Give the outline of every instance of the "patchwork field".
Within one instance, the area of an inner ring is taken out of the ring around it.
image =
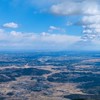
[[[26,53],[28,54],[20,53],[19,55],[11,53],[2,54],[1,52],[0,56],[0,100],[100,100],[100,53],[97,52],[93,53],[75,53],[71,52],[67,53],[66,52],[63,52],[59,53],[38,53],[32,54]]]

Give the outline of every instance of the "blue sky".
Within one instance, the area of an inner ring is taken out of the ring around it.
[[[29,50],[67,50],[72,49],[73,45],[75,48],[73,49],[77,50],[82,49],[79,47],[84,46],[83,50],[86,49],[91,50],[95,46],[98,51],[100,48],[99,34],[100,30],[99,31],[100,26],[100,22],[99,9],[100,11],[99,4],[99,0],[88,0],[52,0],[39,0],[41,1],[33,0],[0,0],[0,49],[3,50],[22,50],[20,49]]]
[[[78,18],[71,17],[73,18],[62,16],[58,16],[48,11],[47,12],[45,11],[41,11],[42,8],[38,8],[38,7],[31,4],[26,5],[28,4],[24,3],[23,2],[18,1],[17,4],[12,4],[17,2],[11,2],[13,0],[1,0],[0,7],[0,12],[2,16],[0,16],[0,23],[1,25],[8,22],[14,22],[18,24],[19,24],[19,28],[15,30],[18,30],[16,31],[30,32],[34,32],[39,33],[44,31],[48,31],[49,26],[54,26],[63,28],[68,31],[71,33],[69,34],[74,34],[76,33],[76,35],[80,35],[81,34],[80,31],[81,28],[76,26],[70,27],[65,24],[68,24],[66,23],[70,21],[74,21]],[[75,31],[74,29],[76,29],[76,32]]]

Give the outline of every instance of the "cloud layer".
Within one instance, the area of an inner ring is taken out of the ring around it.
[[[80,40],[80,37],[76,36],[72,36],[64,34],[63,35],[61,34],[52,34],[44,32],[40,33],[42,34],[30,33],[25,33],[13,31],[9,32],[3,31],[5,30],[0,29],[0,49],[8,49],[6,48],[11,49],[18,49],[18,48],[22,49],[26,49],[41,50],[47,50],[45,49],[52,50],[58,50],[62,49],[60,50],[66,49],[73,44]]]

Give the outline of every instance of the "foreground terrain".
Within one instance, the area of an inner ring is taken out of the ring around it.
[[[5,52],[7,53],[0,53],[0,100],[100,100],[100,53],[98,52],[60,52],[34,53],[9,53]]]

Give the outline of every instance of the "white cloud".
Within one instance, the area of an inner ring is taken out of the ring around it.
[[[44,33],[42,33],[43,35],[41,38],[42,41],[54,43],[63,44],[69,45],[74,43],[80,40],[80,37],[76,36],[74,36],[63,34],[53,34],[45,33],[45,36]]]
[[[81,20],[80,25],[84,26],[83,27],[83,32],[85,35],[83,37],[85,36],[85,39],[87,36],[87,39],[91,39],[92,40],[96,38],[100,38],[100,15],[94,15],[92,16],[83,16],[82,21]]]
[[[91,0],[91,2],[90,4],[90,0],[78,0],[80,1],[76,0],[69,0],[65,1],[61,3],[53,5],[52,4],[51,11],[52,12],[56,14],[63,15],[91,15],[98,14],[96,15],[100,14],[99,10],[100,10],[98,3],[96,1],[98,0],[94,1],[96,0]]]
[[[18,28],[18,24],[17,24],[13,22],[9,22],[11,23],[7,23],[3,24],[3,27],[8,28]]]
[[[57,49],[59,50],[60,49],[64,50],[62,49],[66,49],[70,46],[81,39],[80,38],[79,36],[74,36],[63,34],[64,35],[60,34],[54,34],[46,33],[44,32],[40,34],[32,33],[25,33],[13,31],[9,32],[7,32],[3,30],[1,30],[0,33],[0,47],[2,48],[6,48],[6,49],[8,48],[13,49],[11,48],[18,49],[16,48],[25,49],[23,48],[28,49],[35,49],[39,50],[44,49],[44,50],[52,48],[50,49],[55,50],[53,49],[57,50]]]
[[[58,30],[60,28],[53,26],[48,27],[52,30]]]
[[[49,32],[57,31],[64,32],[66,31],[62,28],[54,26],[50,26],[48,32]]]
[[[82,24],[86,25],[89,24],[100,24],[100,15],[94,15],[90,16],[84,16],[82,19]]]

